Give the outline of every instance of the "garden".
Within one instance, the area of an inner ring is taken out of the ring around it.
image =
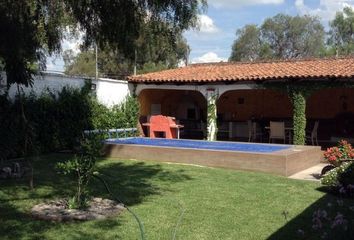
[[[324,192],[320,183],[316,182],[294,180],[267,174],[201,167],[170,164],[147,163],[136,161],[122,161],[100,158],[97,162],[97,170],[106,180],[115,196],[119,197],[144,223],[145,239],[319,239],[323,234],[327,234],[329,239],[333,239],[330,234],[336,233],[335,239],[346,239],[353,234],[353,222],[354,212],[352,199]],[[16,179],[1,181],[0,200],[0,231],[1,239],[140,239],[139,227],[133,216],[127,211],[123,211],[120,215],[103,220],[64,222],[53,222],[34,219],[30,213],[32,206],[48,200],[72,196],[76,191],[76,181],[72,177],[58,173],[57,163],[74,159],[73,155],[63,154],[42,155],[35,162],[35,180],[36,186],[33,191],[29,191],[26,181]],[[87,189],[90,196],[105,198],[111,198],[102,183],[93,178]],[[337,212],[343,213],[343,218],[339,219]],[[319,226],[318,217],[323,225]],[[334,226],[334,221],[339,224]]]
[[[36,188],[30,191],[24,178],[15,178],[1,181],[0,200],[1,219],[0,232],[3,239],[83,239],[138,239],[142,236],[146,239],[348,239],[353,235],[354,214],[353,185],[353,167],[346,162],[336,163],[337,167],[327,172],[322,180],[323,185],[317,182],[293,180],[274,175],[185,165],[148,163],[138,161],[97,158],[100,144],[94,138],[81,143],[80,155],[75,155],[62,153],[45,155],[36,158],[34,162]],[[114,199],[128,209],[102,220],[80,221],[51,221],[39,220],[31,214],[32,207],[41,203],[59,199],[66,199],[69,209],[81,208],[85,209],[89,200],[92,196],[104,199]],[[338,148],[352,151],[351,146],[345,142],[341,142]],[[325,155],[328,159],[333,150],[329,148]],[[94,177],[98,174],[104,181]]]
[[[79,90],[65,88],[58,94],[46,93],[39,97],[29,96],[22,99],[25,107],[26,121],[25,131],[15,131],[23,126],[20,118],[7,118],[3,116],[18,116],[19,99],[10,103],[5,96],[1,97],[2,111],[0,128],[2,139],[1,144],[0,235],[2,239],[183,239],[350,239],[354,234],[354,167],[353,163],[354,151],[349,143],[342,141],[335,147],[330,148],[324,153],[324,157],[330,164],[325,170],[321,182],[301,181],[267,174],[185,165],[110,159],[102,157],[102,135],[82,135],[84,129],[107,129],[115,127],[134,127],[138,106],[134,97],[127,98],[126,103],[110,108],[104,107],[98,103],[87,88]],[[96,218],[50,218],[48,212],[44,211],[41,218],[32,211],[37,206],[45,203],[63,207],[59,212],[66,216],[71,213],[88,212],[91,207],[109,201],[109,215]],[[26,151],[22,151],[23,143],[27,144]],[[22,161],[29,164],[23,166]],[[113,212],[112,206],[118,210]]]

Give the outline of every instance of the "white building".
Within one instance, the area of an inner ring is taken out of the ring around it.
[[[128,86],[128,82],[124,80],[120,80],[104,78],[95,79],[93,78],[78,76],[68,76],[64,74],[47,72],[43,72],[39,75],[36,75],[33,80],[33,86],[28,88],[24,87],[23,90],[26,94],[35,93],[37,96],[48,90],[55,93],[61,91],[63,87],[80,88],[84,86],[85,82],[91,80],[91,86],[92,90],[96,92],[96,96],[101,103],[107,106],[111,106],[115,104],[118,104],[124,100],[126,96],[130,94]],[[0,89],[3,93],[6,89],[6,74],[1,72]],[[9,97],[13,99],[17,92],[17,84],[12,84],[9,90]]]

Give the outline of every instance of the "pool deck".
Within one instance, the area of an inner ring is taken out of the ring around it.
[[[156,146],[138,145],[120,144],[108,141],[105,145],[105,156],[123,159],[130,159],[150,161],[183,163],[214,167],[228,168],[242,170],[256,171],[270,173],[285,176],[289,176],[316,165],[320,162],[322,155],[320,147],[314,146],[291,146],[287,149],[266,153],[218,150],[192,149],[188,148],[166,147]]]
[[[290,176],[289,177],[289,178],[294,179],[303,180],[316,181],[320,181],[321,176],[321,172],[324,167],[328,165],[328,163],[319,163],[319,164],[294,174]]]

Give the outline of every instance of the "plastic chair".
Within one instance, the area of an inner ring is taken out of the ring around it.
[[[285,126],[284,122],[276,122],[270,121],[270,127],[269,138],[269,142],[270,144],[271,140],[278,139],[283,140],[284,144],[285,142],[286,137],[285,130]]]
[[[319,121],[315,121],[314,127],[313,127],[312,131],[307,133],[306,138],[307,141],[310,141],[311,139],[311,144],[314,145],[318,145],[318,141],[317,132],[318,134]]]
[[[261,142],[262,142],[263,134],[262,132],[257,132],[257,123],[255,122],[253,122],[250,120],[247,121],[248,125],[248,135],[249,137],[248,142],[255,141],[256,141],[259,136]]]

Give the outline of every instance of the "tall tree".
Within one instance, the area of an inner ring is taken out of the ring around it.
[[[167,27],[161,30],[160,34],[168,34],[170,41],[176,40],[176,33],[195,25],[200,7],[206,5],[206,0],[126,0],[122,1],[112,0],[24,0],[20,1],[8,0],[1,0],[0,5],[0,65],[6,71],[8,85],[15,83],[26,86],[31,85],[33,73],[39,68],[45,68],[46,55],[60,51],[64,27],[70,23],[74,26],[78,26],[84,34],[85,46],[98,45],[101,49],[108,45],[114,51],[118,50],[126,57],[133,60],[135,45],[146,22],[165,22]],[[31,144],[31,127],[26,118],[20,93],[20,101],[22,129],[18,130],[24,134],[23,146],[24,156],[32,150],[27,146]],[[33,187],[33,177],[29,185]],[[20,88],[18,84],[18,92]]]
[[[328,43],[334,54],[339,55],[346,55],[354,53],[354,12],[353,8],[347,7],[340,12],[337,12],[334,20],[331,21],[330,24],[329,38]]]
[[[114,77],[118,78],[122,76],[133,74],[134,64],[136,64],[138,73],[144,73],[176,67],[180,61],[186,62],[189,54],[189,47],[186,41],[180,32],[176,38],[177,42],[172,42],[170,38],[163,35],[161,36],[151,28],[147,27],[139,38],[135,49],[136,53],[136,60],[126,59],[120,51],[114,50],[107,46],[103,49],[99,49],[97,58],[99,74],[100,77]],[[80,52],[77,56],[73,57],[72,51],[68,50],[64,52],[65,72],[70,75],[74,75],[95,76],[95,66],[96,62],[94,50],[92,48],[85,51]],[[160,36],[158,40],[155,40],[157,34]]]
[[[260,51],[262,44],[260,37],[260,29],[256,26],[258,25],[246,25],[246,26],[242,28],[237,30],[236,35],[236,39],[233,44],[232,48],[232,52],[230,58],[231,61],[252,61],[260,58],[261,53]]]
[[[7,74],[7,80],[9,84],[16,83],[24,84],[26,86],[31,84],[32,75],[35,69],[34,63],[43,68],[45,63],[46,53],[52,53],[60,50],[60,42],[62,35],[62,27],[64,22],[63,5],[59,1],[51,0],[32,0],[20,1],[4,0],[0,2],[0,57],[3,67]]]
[[[176,67],[180,60],[186,62],[189,54],[190,50],[185,38],[182,35],[182,31],[177,31],[173,36],[165,30],[172,27],[165,23],[166,22],[154,23],[155,22],[149,23],[149,21],[143,29],[139,39],[137,42],[137,62],[139,69],[142,69],[142,66],[147,63],[152,63],[158,65],[165,65],[165,69],[166,68]],[[175,40],[171,41],[172,37]]]
[[[97,54],[98,70],[98,77],[104,77],[119,78],[126,75],[130,74],[132,70],[132,66],[131,61],[127,60],[119,53],[112,51],[108,49],[99,49]],[[65,73],[69,75],[77,75],[91,77],[96,77],[96,55],[94,49],[91,48],[84,51],[82,51],[75,56],[72,50],[68,50],[64,51],[63,56],[65,68]]]
[[[159,33],[151,35],[157,42],[161,36],[166,37],[172,42],[176,42],[178,33],[188,28],[197,24],[197,13],[202,9],[199,7],[207,5],[205,0],[156,0],[152,1],[148,0],[127,0],[123,1],[109,0],[104,1],[98,0],[85,0],[81,1],[73,0],[66,0],[69,6],[69,10],[85,33],[84,42],[86,46],[91,46],[94,42],[103,50],[107,44],[113,50],[117,50],[130,59],[134,59],[135,55],[135,49],[139,44],[139,38],[145,34],[146,23],[149,23],[149,28]]]
[[[157,23],[162,22],[168,23],[166,28],[162,29],[160,33],[169,35],[171,42],[175,40],[176,33],[195,25],[198,11],[207,4],[205,0],[153,0],[127,0],[123,1],[109,0],[104,1],[98,0],[25,0],[21,1],[3,0],[0,4],[0,55],[10,84],[16,82],[28,86],[31,82],[31,78],[33,71],[32,63],[40,63],[43,68],[47,54],[60,51],[63,28],[67,24],[64,20],[66,15],[73,25],[78,25],[84,34],[85,45],[90,47],[94,43],[102,48],[107,44],[114,50],[118,50],[130,59],[134,59],[134,47],[146,21]]]
[[[271,18],[267,18],[260,27],[253,25],[249,25],[238,31],[236,35],[237,37],[233,45],[230,61],[238,61],[262,59],[285,59],[309,57],[318,56],[322,54],[324,49],[324,42],[325,32],[322,25],[317,17],[307,16],[292,16],[281,14],[279,14]]]

